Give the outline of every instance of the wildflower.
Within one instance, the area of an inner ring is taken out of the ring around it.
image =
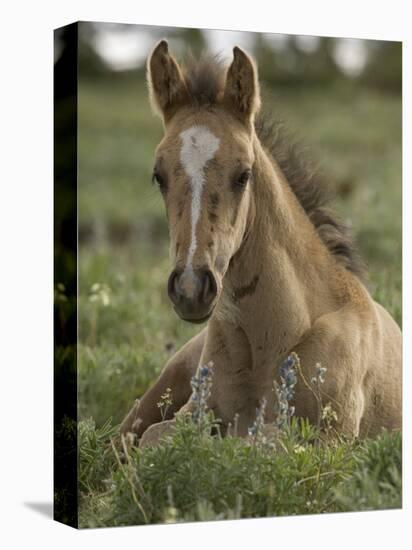
[[[331,403],[326,404],[322,409],[321,418],[323,422],[326,429],[326,430],[330,430],[332,428],[332,424],[338,420],[338,417],[336,412],[332,407]]]
[[[337,420],[337,416],[335,411],[334,411],[329,402],[324,408],[322,402],[322,394],[321,385],[325,383],[325,375],[327,371],[327,367],[322,367],[320,363],[316,363],[315,368],[315,375],[311,379],[311,383],[315,386],[314,393],[317,401],[318,409],[318,414],[317,425],[319,430],[322,425],[328,430],[331,428],[332,422]]]
[[[165,392],[161,397],[159,402],[157,403],[157,407],[161,410],[162,420],[164,420],[166,416],[167,411],[172,404],[173,402],[171,396],[171,388],[167,388]]]
[[[253,437],[255,443],[261,434],[264,424],[265,413],[267,402],[264,397],[261,401],[260,407],[256,409],[256,417],[254,422],[252,426],[248,428],[248,432],[249,436]]]
[[[294,391],[297,381],[297,368],[299,365],[299,359],[296,353],[291,353],[282,364],[279,369],[280,378],[281,382],[280,385],[275,383],[275,390],[277,395],[278,403],[277,419],[276,421],[277,427],[281,429],[289,425],[290,417],[295,413],[295,407],[291,406],[290,403],[294,396]]]
[[[195,409],[192,414],[192,418],[194,422],[200,425],[202,423],[207,410],[207,401],[210,396],[212,383],[212,372],[213,362],[209,362],[207,365],[203,365],[198,368],[196,375],[193,376],[191,380],[192,392],[192,400],[195,404]]]
[[[248,430],[248,434],[251,436],[255,436],[257,432],[257,429],[255,424],[254,422],[253,426],[249,427]]]
[[[325,381],[325,375],[327,371],[327,367],[322,367],[320,363],[316,363],[316,371],[315,375],[311,379],[312,384],[323,384]]]
[[[111,291],[110,287],[106,284],[98,283],[94,283],[90,289],[89,300],[91,302],[98,303],[106,307],[110,304],[110,299]]]
[[[201,367],[200,372],[200,376],[204,378],[208,376],[210,371],[208,366],[206,365],[205,365]]]

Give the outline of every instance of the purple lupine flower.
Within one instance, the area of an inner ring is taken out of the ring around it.
[[[209,362],[207,365],[203,365],[199,367],[196,373],[191,380],[192,393],[191,400],[195,403],[195,407],[192,416],[193,421],[197,424],[201,425],[207,410],[207,401],[211,393],[212,379],[212,369],[213,363]]]
[[[278,407],[276,425],[281,429],[289,425],[290,419],[293,415],[295,411],[295,407],[291,406],[290,402],[294,397],[294,389],[297,383],[297,369],[299,359],[296,353],[292,353],[285,359],[279,369],[280,379],[280,384],[276,384],[275,388],[278,400]]]

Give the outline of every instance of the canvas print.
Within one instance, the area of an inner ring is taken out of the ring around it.
[[[397,42],[83,22],[55,30],[55,519],[82,528],[283,516],[401,508],[402,495],[401,129],[402,45]]]

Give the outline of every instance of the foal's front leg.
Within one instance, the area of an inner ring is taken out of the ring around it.
[[[332,408],[337,414],[337,419],[334,423],[334,427],[337,432],[352,437],[358,437],[364,408],[364,394],[362,382],[366,371],[366,366],[361,360],[362,349],[353,345],[358,334],[368,335],[356,314],[351,308],[345,307],[340,310],[324,315],[317,320],[310,331],[305,337],[294,349],[300,359],[301,367],[305,382],[301,380],[296,387],[295,400],[297,416],[307,417],[313,425],[319,422],[320,408],[330,402]],[[310,381],[315,374],[317,362],[327,369],[324,382],[320,387],[320,396],[316,397]]]
[[[123,435],[132,431],[139,439],[147,428],[156,423],[173,418],[174,414],[189,400],[191,393],[191,377],[195,374],[200,358],[204,344],[206,333],[206,327],[182,347],[167,363],[157,380],[131,409],[121,424],[120,431]],[[163,419],[161,411],[157,405],[162,395],[166,392],[167,388],[171,389],[172,404],[167,410]]]

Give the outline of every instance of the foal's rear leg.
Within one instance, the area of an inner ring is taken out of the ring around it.
[[[167,363],[157,380],[133,407],[122,422],[120,430],[123,435],[130,431],[139,437],[151,425],[170,418],[189,400],[191,393],[191,377],[195,374],[200,358],[204,344],[206,333],[206,327],[182,347]],[[167,388],[171,389],[172,404],[167,410],[163,420],[161,412],[157,404]]]

